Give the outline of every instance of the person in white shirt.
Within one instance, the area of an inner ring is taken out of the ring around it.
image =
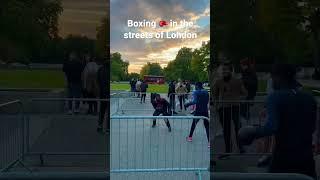
[[[99,88],[97,80],[97,74],[99,67],[97,63],[91,59],[90,60],[85,67],[82,75],[83,81],[83,87],[87,94],[87,98],[91,98],[93,99],[98,97],[99,93]],[[97,102],[91,101],[88,102],[89,106],[88,114],[96,114],[97,112]]]

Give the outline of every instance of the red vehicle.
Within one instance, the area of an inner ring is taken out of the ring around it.
[[[164,84],[165,82],[164,76],[160,76],[148,75],[144,75],[144,81],[149,84]]]

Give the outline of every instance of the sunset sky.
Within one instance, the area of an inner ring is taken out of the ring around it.
[[[87,36],[91,38],[96,38],[96,28],[99,24],[101,19],[108,14],[108,0],[62,0],[62,5],[64,10],[59,20],[59,27],[60,35],[64,37],[69,34],[74,34],[83,35]]]
[[[183,47],[197,48],[201,46],[202,42],[210,39],[210,8],[209,0],[121,0],[110,0],[111,30],[110,29],[111,45],[111,52],[120,52],[124,60],[130,62],[129,72],[139,72],[142,66],[148,62],[156,62],[160,63],[162,67],[166,66],[168,62],[174,59],[179,49]],[[108,14],[109,5],[107,0],[62,0],[64,10],[59,20],[59,25],[60,35],[64,37],[69,34],[84,35],[94,39],[96,35],[96,28],[99,24],[101,19]],[[149,40],[143,39],[123,39],[123,33],[128,32],[157,32],[161,30],[171,32],[197,32],[198,39],[164,39],[160,40],[154,39]],[[145,19],[150,21],[169,20],[179,21],[184,19],[188,21],[192,21],[195,25],[191,28],[173,28],[169,27],[152,29],[153,28],[127,28],[127,22],[130,19],[140,21]]]
[[[111,0],[110,8],[111,20],[111,52],[120,52],[124,60],[128,61],[130,63],[129,72],[139,72],[142,66],[148,62],[156,62],[160,63],[162,67],[166,66],[168,62],[174,59],[178,51],[182,47],[197,48],[201,46],[203,41],[208,41],[210,38],[210,8],[209,0],[129,0]],[[123,33],[131,31],[132,32],[151,32],[160,31],[179,32],[197,32],[198,38],[196,39],[160,39],[123,39]],[[179,21],[184,19],[188,21],[192,21],[195,25],[191,28],[173,28],[169,27],[152,29],[154,28],[127,28],[127,22],[128,19],[139,21],[147,20],[151,21],[168,20],[166,21],[172,20]]]

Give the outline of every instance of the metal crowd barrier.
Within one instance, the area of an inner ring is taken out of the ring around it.
[[[270,154],[272,142],[262,141],[258,141],[250,146],[245,146],[240,149],[238,141],[238,131],[241,127],[248,126],[260,126],[264,125],[266,120],[265,118],[266,114],[265,109],[265,101],[257,101],[240,100],[236,101],[215,101],[214,108],[214,116],[213,118],[215,138],[214,141],[214,147],[219,147],[214,154],[215,156],[228,155],[255,155]],[[223,143],[218,145],[216,142],[220,142],[223,141]],[[260,147],[262,146],[268,146],[266,147]],[[245,152],[240,152],[240,150]]]
[[[0,105],[0,172],[3,172],[15,164],[18,163],[22,164],[23,159],[25,150],[25,127],[24,116],[23,112],[24,112],[22,104],[20,100],[15,100],[1,104]]]
[[[110,130],[108,126],[109,121],[108,108],[108,99],[58,98],[35,98],[29,99],[23,103],[18,100],[2,104],[0,105],[0,172],[7,172],[19,164],[32,173],[32,170],[26,166],[43,166],[46,162],[71,163],[75,161],[80,164],[79,167],[85,167],[92,162],[94,167],[101,167],[105,169],[107,165],[109,153],[108,147],[109,141],[107,134]],[[80,101],[82,108],[80,113],[71,115],[67,114],[67,110],[64,103],[69,101]],[[82,102],[97,102],[97,114],[93,114],[87,115],[87,105],[83,105]],[[103,108],[105,113],[101,113],[104,119],[103,124],[104,129],[101,133],[97,132],[97,125],[101,108]],[[59,156],[60,160],[49,161]],[[94,159],[89,163],[88,156]],[[73,157],[73,159],[63,160],[68,158]],[[100,158],[104,155],[106,158]],[[39,157],[38,159],[33,157]]]
[[[40,166],[43,166],[51,156],[57,157],[58,156],[83,156],[81,157],[90,156],[104,156],[108,155],[106,147],[107,142],[107,137],[99,138],[99,134],[96,130],[101,109],[101,108],[105,108],[104,119],[104,131],[108,131],[106,125],[108,117],[106,116],[109,106],[107,105],[108,99],[73,98],[33,98],[28,101],[28,111],[26,123],[26,127],[27,139],[25,156],[39,156]],[[80,113],[67,114],[68,109],[67,109],[66,105],[69,101],[73,101],[73,106],[76,101],[80,102]],[[87,114],[88,106],[83,104],[84,102],[88,103],[93,102],[97,104],[97,114]],[[91,143],[91,140],[87,141],[88,138],[92,138],[92,142],[100,143],[100,146]],[[100,141],[93,141],[98,138]],[[92,135],[89,137],[84,137],[87,135]],[[93,147],[88,148],[91,144]],[[106,163],[106,158],[103,159]]]
[[[67,173],[59,173],[34,173],[30,174],[20,173],[10,173],[0,174],[0,180],[63,180],[109,180],[110,178],[108,174],[103,172],[99,172]],[[312,178],[302,175],[297,174],[265,173],[212,173],[210,179],[215,180],[312,180]]]
[[[121,114],[123,115],[134,112],[150,112],[151,115],[154,110],[151,104],[151,93],[147,93],[147,95],[145,103],[140,103],[141,99],[133,96],[126,96],[132,92],[125,92],[122,94],[126,94],[127,95],[119,96],[119,94],[111,96],[111,103],[112,101],[115,106],[117,106],[116,114]],[[176,93],[172,93],[169,97],[165,96],[160,97],[164,98],[170,103],[171,107],[171,115],[173,115],[174,111],[180,109],[178,102],[179,102],[179,96],[182,95],[184,96],[182,103],[184,104],[188,102],[192,99],[191,93],[186,93],[182,94]],[[183,106],[183,111],[188,113],[192,111],[193,110],[184,110]]]
[[[265,105],[265,101],[253,101],[240,100],[236,101],[215,101],[214,108],[214,117],[210,119],[212,119],[214,124],[213,128],[214,134],[214,147],[221,147],[215,150],[214,156],[229,155],[251,155],[255,156],[266,155],[271,155],[274,142],[273,137],[268,137],[257,140],[250,146],[244,146],[243,149],[245,151],[240,153],[240,151],[237,139],[237,127],[240,128],[246,126],[263,126],[266,122],[266,117],[267,115]],[[313,139],[314,144],[314,148],[315,154],[319,154],[320,130],[320,106],[318,106],[316,128]],[[227,143],[229,143],[230,151],[226,152]],[[222,149],[221,144],[216,144],[217,142],[221,142],[222,139],[224,142]],[[229,132],[229,139],[225,134]]]
[[[186,139],[189,133],[191,125],[193,119],[209,119],[205,117],[185,116],[111,116],[111,173],[117,173],[140,172],[172,172],[176,171],[189,172],[198,172],[199,174],[204,171],[208,172],[210,157],[210,150],[208,147],[208,143],[202,121],[198,122],[198,125],[193,135],[193,142],[187,142]],[[163,121],[164,119],[168,119],[171,125],[172,131],[168,132],[166,125]],[[157,122],[157,126],[153,128],[151,126],[154,118]]]
[[[171,107],[171,114],[175,114],[173,113],[179,110],[180,111],[187,111],[184,108],[184,104],[186,104],[188,102],[192,101],[192,93],[171,93],[168,98],[168,102],[170,103]],[[182,101],[182,109],[180,105],[180,104]]]

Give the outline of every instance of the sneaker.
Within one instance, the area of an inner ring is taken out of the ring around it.
[[[171,132],[171,127],[170,128],[169,126],[168,131]]]
[[[67,114],[70,115],[72,115],[74,113],[70,110],[68,110]]]
[[[192,137],[188,137],[186,138],[188,142],[192,142]]]
[[[208,147],[209,149],[211,147],[209,142]]]

